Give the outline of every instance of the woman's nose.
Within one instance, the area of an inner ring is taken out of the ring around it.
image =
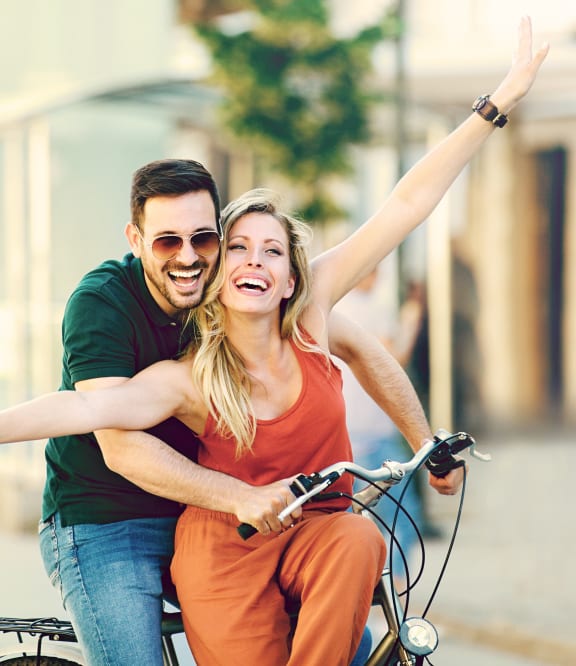
[[[259,250],[255,247],[249,254],[247,263],[252,266],[256,265],[261,267],[262,263]]]

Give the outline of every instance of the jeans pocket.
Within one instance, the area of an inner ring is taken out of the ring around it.
[[[60,570],[58,540],[55,521],[55,517],[53,516],[46,521],[40,521],[38,528],[40,550],[45,570],[53,587],[62,595],[62,587],[60,575]]]
[[[52,524],[52,519],[50,519],[46,521],[41,520],[38,522],[38,526],[37,533],[39,535],[45,530],[49,528]]]

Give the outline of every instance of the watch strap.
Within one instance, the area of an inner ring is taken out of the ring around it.
[[[492,123],[497,127],[502,128],[507,123],[508,119],[507,115],[500,112],[495,104],[490,99],[490,95],[480,95],[475,101],[472,106],[472,110],[485,120]]]

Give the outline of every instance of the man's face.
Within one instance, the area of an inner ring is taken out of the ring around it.
[[[197,306],[201,301],[207,281],[211,278],[218,258],[218,252],[207,254],[200,254],[201,250],[196,250],[189,239],[185,238],[182,246],[173,257],[165,260],[156,257],[151,246],[155,238],[168,235],[188,236],[203,231],[217,231],[215,207],[208,191],[197,191],[178,196],[159,196],[148,199],[145,205],[141,234],[134,224],[129,223],[126,228],[126,234],[135,256],[141,259],[147,285],[153,297],[164,312],[172,316],[181,311]]]

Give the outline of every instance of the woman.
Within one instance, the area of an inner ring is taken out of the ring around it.
[[[0,413],[0,441],[11,441],[110,428],[143,429],[174,415],[200,435],[199,463],[257,485],[278,482],[278,497],[270,508],[246,507],[245,514],[260,533],[246,543],[236,534],[237,517],[205,507],[187,507],[179,521],[172,570],[184,616],[187,636],[198,664],[348,664],[355,653],[369,610],[372,592],[385,560],[385,545],[373,523],[345,511],[348,502],[341,499],[297,510],[281,525],[277,514],[292,498],[288,486],[290,478],[351,456],[341,392],[341,376],[329,359],[326,320],[334,304],[431,212],[448,187],[495,127],[478,109],[400,181],[380,210],[347,240],[318,257],[310,270],[305,249],[307,230],[300,222],[282,213],[266,191],[251,191],[223,210],[223,254],[215,284],[207,295],[206,307],[196,309],[195,322],[202,334],[201,341],[180,360],[157,363],[121,386],[94,392],[60,392]],[[548,50],[544,45],[532,58],[530,21],[525,17],[521,22],[518,49],[511,70],[490,99],[504,115],[527,93]],[[460,482],[457,472],[433,483],[442,492],[452,492]],[[291,639],[288,606],[300,605],[298,623]],[[350,492],[350,480],[340,479],[338,488]]]

